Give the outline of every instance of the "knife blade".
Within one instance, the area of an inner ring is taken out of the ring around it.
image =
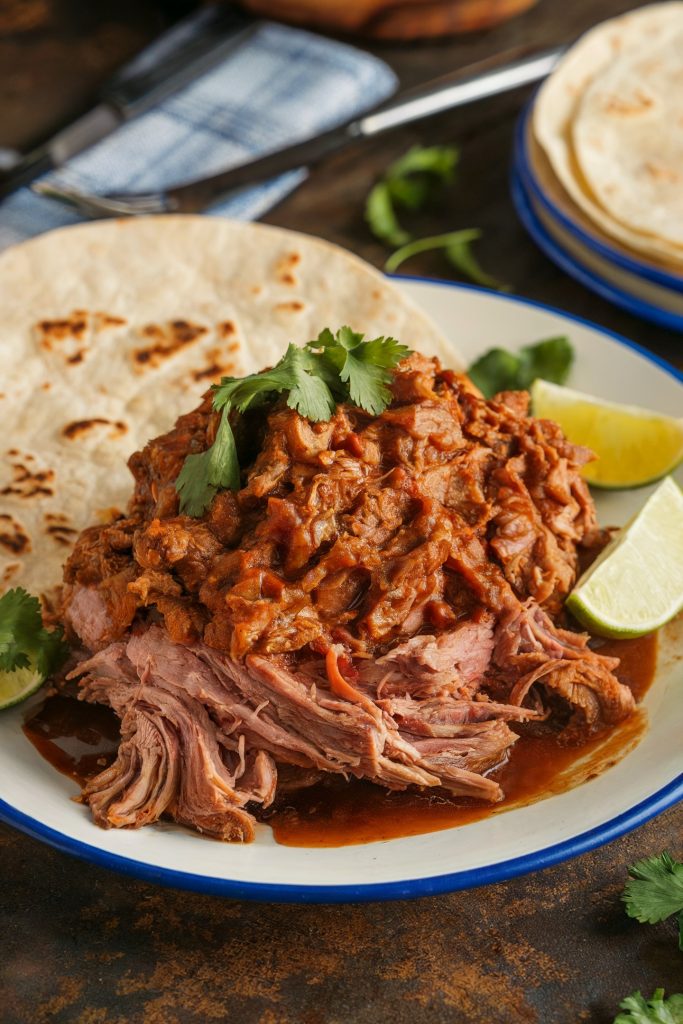
[[[7,195],[43,174],[62,166],[65,162],[107,136],[121,125],[156,105],[199,75],[217,64],[243,43],[259,24],[256,20],[231,5],[220,4],[202,8],[183,19],[158,37],[115,74],[100,91],[98,104],[18,160],[5,162],[6,170],[0,165],[0,198]]]

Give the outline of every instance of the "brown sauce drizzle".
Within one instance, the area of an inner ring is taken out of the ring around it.
[[[581,745],[561,745],[555,735],[520,736],[506,765],[492,773],[506,791],[505,801],[493,807],[476,801],[451,797],[443,791],[391,792],[369,783],[332,776],[321,783],[284,796],[274,807],[258,816],[272,828],[278,844],[305,847],[339,847],[433,832],[465,824],[565,791],[591,778],[615,764],[637,744],[646,729],[646,714],[640,709],[619,727],[594,735]],[[40,754],[59,771],[82,784],[114,761],[119,741],[119,719],[109,708],[54,695],[24,725],[24,733]],[[634,640],[593,640],[591,645],[604,654],[622,659],[616,674],[633,692],[637,701],[641,701],[654,677],[658,637],[654,634]]]
[[[73,779],[81,785],[98,774],[115,760],[120,740],[120,720],[112,710],[102,705],[90,704],[72,698],[57,695],[48,698],[40,708],[24,723],[23,731],[38,752],[57,770]]]

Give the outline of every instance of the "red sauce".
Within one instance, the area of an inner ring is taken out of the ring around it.
[[[114,761],[120,740],[120,721],[113,711],[105,706],[85,703],[69,697],[52,696],[24,724],[23,729],[26,736],[42,756],[59,771],[83,785]]]
[[[533,736],[523,735],[514,746],[508,763],[491,774],[501,784],[506,796],[504,801],[494,806],[477,801],[451,797],[441,789],[437,794],[427,791],[393,792],[363,781],[346,782],[336,777],[288,796],[285,804],[266,817],[278,843],[290,846],[313,847],[338,847],[427,833],[462,825],[527,804],[574,787],[612,766],[637,745],[646,727],[645,713],[639,710],[619,727],[595,735],[581,745],[560,745],[555,735]],[[642,638],[621,641],[596,639],[591,644],[603,654],[621,658],[616,675],[631,688],[637,701],[641,701],[654,677],[658,638],[653,634]]]
[[[508,764],[492,773],[506,791],[505,801],[492,807],[473,800],[450,797],[443,791],[390,792],[365,781],[346,781],[334,775],[324,782],[285,797],[279,806],[261,816],[272,827],[276,840],[283,845],[310,847],[336,847],[426,833],[459,826],[570,789],[612,766],[636,745],[646,728],[645,712],[639,711],[619,727],[596,735],[579,746],[561,745],[555,735],[533,736],[523,735],[513,748]],[[114,760],[119,740],[119,720],[109,709],[63,697],[51,697],[26,723],[23,730],[35,747],[55,768],[82,784]],[[632,689],[637,701],[642,700],[655,674],[657,641],[655,634],[635,640],[616,641],[595,639],[591,644],[602,653],[621,658],[617,676]]]

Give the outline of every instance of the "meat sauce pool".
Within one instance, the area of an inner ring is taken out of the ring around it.
[[[494,807],[450,796],[445,792],[392,792],[363,781],[347,781],[335,776],[314,786],[281,797],[273,807],[258,816],[272,828],[277,841],[283,845],[307,847],[336,847],[427,833],[465,824],[570,788],[600,773],[621,759],[638,742],[645,728],[645,713],[639,709],[624,724],[605,733],[600,733],[578,746],[561,746],[554,735],[521,735],[506,765],[492,773],[507,794],[504,801]],[[24,733],[40,754],[58,770],[82,784],[115,760],[119,742],[119,719],[110,709],[55,695],[25,722]],[[595,640],[590,644],[601,653],[622,659],[616,674],[640,702],[652,681],[656,665],[657,638],[655,634],[634,640]]]

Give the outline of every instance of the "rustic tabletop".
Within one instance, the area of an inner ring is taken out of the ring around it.
[[[482,889],[410,902],[330,907],[258,905],[157,888],[70,858],[8,828],[0,827],[0,1019],[4,1022],[117,1024],[140,1021],[163,1024],[212,1021],[312,1024],[450,1022],[457,1024],[610,1024],[623,997],[636,989],[683,991],[683,958],[677,950],[673,926],[642,927],[626,917],[619,899],[628,863],[666,848],[683,854],[683,807],[677,807],[611,845],[544,872]],[[507,190],[513,126],[526,95],[517,93],[395,133],[323,163],[300,190],[266,217],[268,222],[328,237],[381,266],[385,254],[363,225],[363,201],[372,179],[413,143],[457,142],[463,147],[459,183],[436,213],[425,215],[425,232],[475,226],[485,230],[479,251],[483,265],[521,295],[561,307],[628,336],[682,368],[683,338],[620,312],[567,278],[536,249],[517,221]],[[0,145],[22,146],[86,107],[99,80],[161,29],[184,5],[168,3],[162,15],[152,3],[70,0],[4,0],[0,5]],[[519,43],[548,44],[570,39],[595,22],[635,6],[627,0],[544,0],[529,13],[487,34],[420,44],[371,47],[395,68],[406,87]],[[448,276],[439,256],[425,256],[411,265],[411,273]]]

